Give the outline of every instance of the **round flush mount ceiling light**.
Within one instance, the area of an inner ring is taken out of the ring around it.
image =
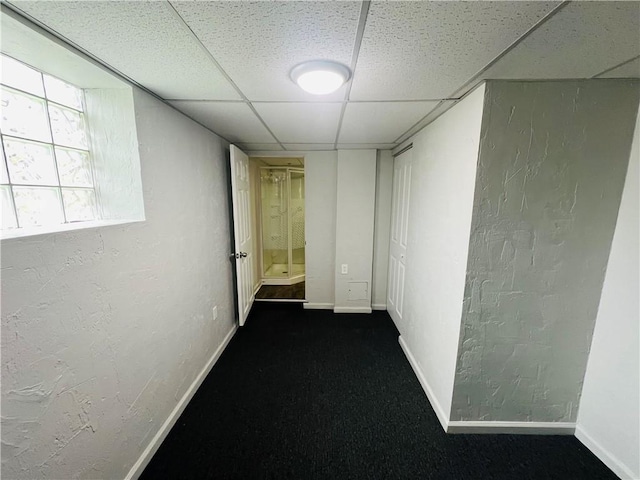
[[[328,61],[308,61],[300,64],[293,68],[290,74],[292,80],[304,90],[315,95],[322,95],[331,93],[335,91],[348,81],[351,75],[350,69],[339,63]]]

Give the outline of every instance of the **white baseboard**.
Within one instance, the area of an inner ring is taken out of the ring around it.
[[[333,311],[335,312],[333,313],[365,313],[370,314],[372,311],[371,307],[334,307]]]
[[[575,423],[563,422],[521,422],[499,421],[451,421],[437,400],[424,375],[404,339],[400,335],[399,342],[405,354],[445,432],[452,434],[525,434],[548,435],[573,435],[576,428]]]
[[[372,309],[375,310],[387,310],[387,308],[386,304],[372,304]]]
[[[419,366],[416,360],[401,335],[398,338],[400,345],[420,383],[423,389],[445,432],[448,432],[448,417],[437,400],[433,392]]]
[[[220,345],[213,354],[207,363],[195,379],[148,445],[125,477],[125,480],[130,480],[137,479],[142,473],[188,404],[191,399],[214,365],[226,347],[237,330],[238,326],[234,326],[230,332],[225,337]]]
[[[447,433],[456,434],[509,434],[550,435],[573,435],[575,431],[576,427],[575,423],[567,422],[527,422],[505,421],[448,421]]]
[[[329,310],[333,310],[335,304],[331,303],[304,303],[303,305],[303,309],[310,309]]]
[[[617,458],[601,445],[579,425],[576,427],[575,434],[576,438],[582,443],[608,467],[617,475],[622,479],[636,479],[640,478],[640,472],[634,473],[630,468]]]

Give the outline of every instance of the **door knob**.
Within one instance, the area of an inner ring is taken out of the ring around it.
[[[243,258],[247,257],[248,254],[245,252],[240,252],[240,256]]]

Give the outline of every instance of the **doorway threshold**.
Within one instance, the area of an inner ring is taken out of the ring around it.
[[[267,303],[269,302],[274,303],[278,302],[279,303],[305,303],[309,302],[305,299],[281,299],[275,298],[263,299],[257,298],[256,297],[255,302],[263,302]]]
[[[305,282],[301,282],[293,285],[262,285],[256,294],[255,299],[257,301],[284,301],[305,302]]]

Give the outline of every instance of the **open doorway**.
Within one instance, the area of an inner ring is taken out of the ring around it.
[[[254,211],[254,224],[257,232],[255,252],[259,252],[255,278],[259,279],[256,294],[256,301],[294,301],[301,302],[305,300],[305,191],[304,158],[282,157],[251,157],[252,164]]]

